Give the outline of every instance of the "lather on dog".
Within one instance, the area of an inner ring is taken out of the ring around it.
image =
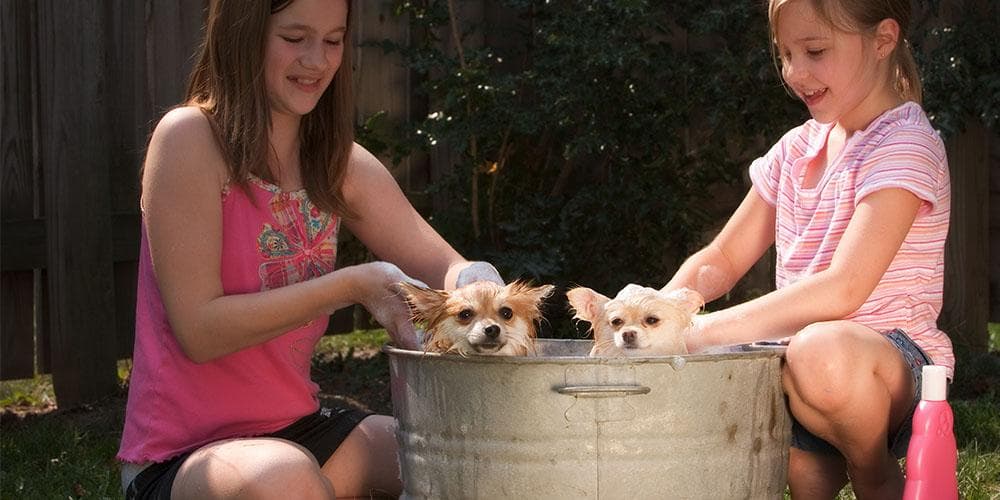
[[[629,357],[688,354],[683,333],[690,325],[694,314],[698,312],[704,304],[704,300],[698,292],[685,288],[669,292],[628,284],[613,300],[589,288],[577,287],[567,291],[567,298],[575,313],[575,318],[589,322],[594,333],[594,345],[589,356],[601,357],[622,356]]]
[[[535,321],[542,319],[540,308],[542,300],[550,295],[554,287],[550,285],[534,286],[527,282],[517,281],[504,286],[488,281],[476,281],[452,291],[430,289],[406,283],[399,283],[410,305],[414,320],[425,324],[424,348],[426,352],[490,355],[508,355],[523,356],[534,352],[533,340],[536,336]]]

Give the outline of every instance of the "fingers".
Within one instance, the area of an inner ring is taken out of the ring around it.
[[[393,345],[400,349],[415,350],[419,350],[420,346],[420,342],[416,331],[411,321],[408,319],[397,323],[394,329],[386,328],[393,341]]]
[[[427,288],[426,284],[405,274],[396,266],[387,262],[373,262],[367,264],[369,281],[366,291],[361,293],[358,302],[368,310],[374,320],[386,329],[396,347],[406,349],[416,349],[420,347],[415,329],[412,322],[411,311],[400,284],[404,283],[420,287]]]
[[[375,304],[365,306],[375,321],[385,328],[396,347],[406,349],[415,349],[419,347],[416,331],[411,320],[410,307],[403,301],[401,296],[397,295]]]
[[[690,354],[696,354],[704,350],[708,347],[704,342],[704,339],[701,335],[702,321],[702,317],[697,315],[692,318],[692,324],[685,330],[683,334],[686,346]]]
[[[493,265],[484,261],[474,261],[461,271],[456,279],[456,287],[459,288],[477,281],[488,281],[496,283],[502,286],[505,284],[499,273]]]

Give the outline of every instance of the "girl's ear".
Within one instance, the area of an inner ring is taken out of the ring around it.
[[[876,53],[879,59],[883,59],[891,55],[899,42],[900,28],[898,22],[892,18],[888,18],[883,20],[876,26],[874,38]]]

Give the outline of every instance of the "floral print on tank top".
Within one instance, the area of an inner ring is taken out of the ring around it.
[[[269,204],[275,225],[265,223],[257,239],[258,248],[264,261],[259,268],[259,274],[262,281],[262,290],[273,289],[311,279],[333,271],[336,257],[336,245],[339,217],[323,212],[310,202],[304,189],[287,193],[274,185],[252,176],[250,182],[272,194]]]

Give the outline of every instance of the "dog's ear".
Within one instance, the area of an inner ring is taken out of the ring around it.
[[[687,288],[679,288],[665,293],[665,296],[680,303],[683,309],[693,314],[701,310],[705,303],[703,296],[697,291]]]
[[[589,288],[583,287],[576,287],[567,291],[567,299],[575,314],[576,318],[592,323],[598,318],[604,305],[611,299]]]
[[[505,286],[505,292],[507,299],[519,314],[532,321],[541,319],[541,302],[553,292],[554,286],[550,285],[534,286],[528,281],[517,280]]]
[[[515,297],[527,297],[534,305],[538,305],[542,300],[550,296],[554,289],[554,285],[543,285],[535,287],[528,281],[518,280],[507,285],[506,286],[508,296]]]
[[[435,313],[442,310],[449,296],[448,292],[436,290],[418,286],[407,282],[399,282],[398,285],[410,307],[414,319],[418,321],[429,321]]]

